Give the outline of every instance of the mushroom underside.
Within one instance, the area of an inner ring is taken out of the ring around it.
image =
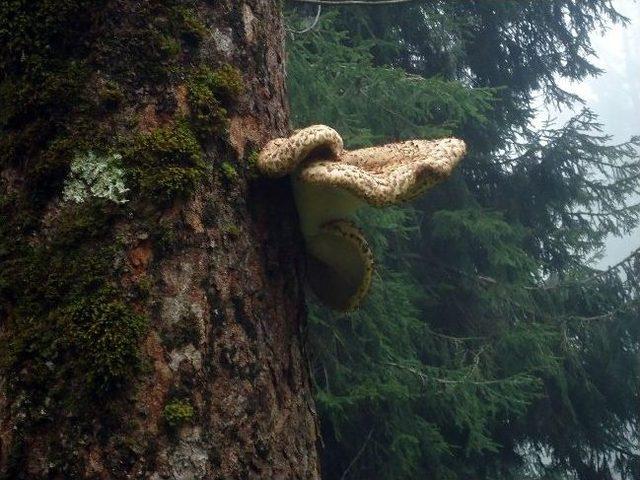
[[[338,311],[350,311],[357,307],[368,292],[371,282],[374,264],[373,255],[361,231],[350,222],[346,220],[337,220],[325,224],[320,228],[319,233],[307,238],[308,268],[309,283],[313,291],[324,304]]]

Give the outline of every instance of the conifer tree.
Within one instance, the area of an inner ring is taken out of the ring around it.
[[[323,15],[313,29],[302,28],[291,18],[289,79],[294,123],[298,125],[321,122],[340,125],[348,143],[359,145],[391,139],[457,134],[471,145],[459,175],[412,206],[388,212],[364,211],[361,221],[367,223],[382,265],[369,302],[361,311],[345,317],[313,308],[310,337],[315,355],[313,365],[324,438],[323,465],[326,478],[398,479],[427,477],[432,479],[611,478],[612,471],[628,479],[638,475],[639,325],[636,254],[605,273],[593,269],[591,261],[601,251],[606,235],[628,233],[638,222],[638,207],[625,204],[629,195],[638,192],[638,139],[613,146],[594,114],[585,109],[565,125],[531,129],[533,95],[541,89],[551,102],[568,103],[577,100],[558,88],[557,76],[579,79],[598,72],[590,62],[589,32],[610,22],[623,20],[607,2],[454,2],[436,1],[372,7],[322,7]],[[296,10],[312,16],[317,10],[308,7]]]

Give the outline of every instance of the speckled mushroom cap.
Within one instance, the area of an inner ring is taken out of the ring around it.
[[[333,128],[323,125],[314,125],[294,132],[290,137],[271,140],[261,151],[256,165],[262,174],[272,177],[280,177],[289,174],[303,162],[313,156],[321,156],[325,158],[336,157],[343,151],[343,142],[341,136]]]
[[[435,140],[414,140],[351,151],[344,150],[341,136],[334,130],[324,125],[316,125],[295,132],[291,137],[276,139],[268,143],[259,156],[257,167],[266,176],[277,177],[292,174],[294,193],[309,258],[309,282],[317,296],[327,305],[335,310],[346,311],[357,308],[369,290],[373,271],[373,255],[361,231],[349,220],[358,208],[366,204],[381,207],[409,200],[448,177],[465,154],[465,142],[454,138]]]
[[[454,138],[448,138],[434,141],[415,140],[346,152],[335,159],[313,162],[301,169],[299,176],[301,182],[330,186],[343,189],[366,201],[369,205],[382,206],[399,203],[414,198],[429,188],[447,178],[466,152],[465,142]]]

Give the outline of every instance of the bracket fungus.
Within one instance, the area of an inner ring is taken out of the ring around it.
[[[369,290],[374,268],[373,254],[362,232],[353,222],[352,217],[359,208],[367,204],[378,207],[400,203],[412,199],[448,177],[465,154],[466,147],[464,141],[453,138],[434,140],[413,140],[351,151],[345,150],[340,135],[332,128],[322,125],[315,125],[297,131],[287,138],[277,138],[268,143],[258,156],[257,169],[266,176],[277,177],[292,175],[294,195],[308,254],[309,283],[315,293],[323,303],[336,310],[347,311],[357,308]]]

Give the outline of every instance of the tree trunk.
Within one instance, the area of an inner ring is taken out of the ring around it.
[[[0,479],[134,478],[173,479],[319,478],[316,448],[317,427],[301,333],[305,319],[302,279],[302,244],[289,184],[258,179],[252,166],[259,148],[269,139],[287,133],[288,117],[284,81],[283,23],[277,0],[138,0],[16,0],[0,5],[0,316]]]

